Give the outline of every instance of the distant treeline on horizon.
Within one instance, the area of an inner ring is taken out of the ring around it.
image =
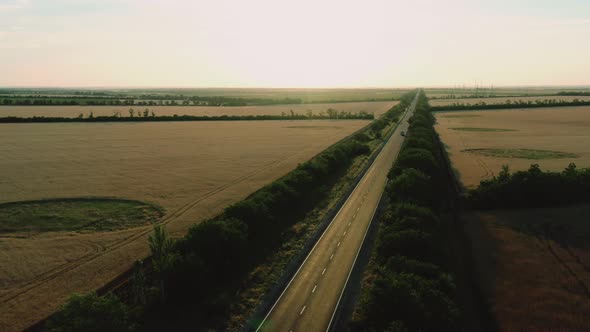
[[[508,100],[504,103],[500,104],[488,104],[483,101],[474,104],[466,103],[455,103],[447,105],[435,106],[431,107],[432,111],[451,111],[474,110],[508,109],[521,108],[531,108],[552,107],[575,106],[586,106],[590,105],[590,100],[582,100],[574,99],[573,101],[569,101],[554,99],[546,99],[542,100],[529,101],[517,100]]]
[[[230,107],[235,106],[257,106],[287,104],[299,104],[316,103],[316,101],[305,101],[300,98],[290,98],[292,97],[278,98],[229,97],[221,96],[194,96],[163,94],[145,94],[135,95],[98,93],[90,95],[60,96],[30,94],[26,95],[12,94],[8,95],[7,92],[13,90],[0,90],[0,105],[31,106],[226,106]],[[331,103],[373,101],[394,101],[400,99],[395,97],[384,97],[382,98],[366,98],[355,100],[343,100],[336,98],[323,101]]]
[[[267,120],[317,120],[321,119],[326,120],[374,120],[374,114],[362,111],[358,113],[339,111],[332,109],[328,109],[326,113],[314,114],[310,111],[307,115],[292,112],[289,114],[283,113],[280,115],[239,115],[231,116],[227,115],[213,116],[178,115],[168,116],[159,116],[147,109],[142,112],[132,113],[127,117],[123,117],[118,113],[112,116],[94,116],[92,112],[86,117],[82,114],[76,117],[46,117],[42,116],[26,117],[17,117],[13,116],[5,117],[0,117],[0,123],[48,123],[71,122],[155,122],[178,121],[244,121]]]

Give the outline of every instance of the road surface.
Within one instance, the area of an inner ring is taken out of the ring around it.
[[[399,125],[380,153],[311,251],[268,314],[256,331],[325,331],[329,328],[342,293],[346,285],[348,278],[386,185],[388,173],[400,150],[405,137],[401,136],[401,132],[407,132],[408,126],[407,119],[414,113],[417,97],[402,118]]]

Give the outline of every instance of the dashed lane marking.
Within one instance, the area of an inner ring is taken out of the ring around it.
[[[306,308],[306,306],[305,306],[301,309],[300,314],[301,316],[304,312]]]

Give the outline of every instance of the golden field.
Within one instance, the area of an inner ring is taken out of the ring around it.
[[[508,164],[511,170],[518,170],[527,169],[532,163],[538,163],[542,169],[559,171],[567,167],[569,163],[575,162],[578,167],[590,167],[590,107],[586,106],[578,107],[562,107],[484,111],[439,112],[435,114],[437,122],[435,128],[446,147],[453,166],[458,172],[459,179],[465,187],[476,187],[482,179],[490,178],[500,171],[502,165]],[[530,159],[490,157],[462,151],[466,149],[479,149],[482,148],[521,149],[536,149],[566,152],[576,154],[577,158],[567,158],[534,160]],[[451,128],[476,128],[507,129],[512,131],[497,132],[493,131],[467,131],[455,130]]]
[[[371,123],[363,120],[316,120],[310,121],[183,122],[177,123],[78,123],[54,124],[0,124],[0,186],[2,190],[1,202],[61,197],[102,196],[126,198],[156,203],[167,210],[163,220],[173,236],[180,236],[194,223],[217,214],[226,206],[243,198],[262,186],[283,175],[340,139]],[[0,234],[0,331],[18,331],[51,313],[73,292],[83,292],[98,288],[124,271],[136,260],[148,255],[147,237],[152,227],[145,226],[110,232],[88,233],[62,232],[30,234]]]
[[[274,115],[289,114],[291,110],[299,114],[306,114],[310,110],[315,114],[325,113],[330,108],[343,112],[357,113],[362,111],[374,114],[378,117],[393,107],[398,101],[378,101],[374,102],[357,102],[335,103],[303,104],[255,106],[218,107],[214,106],[4,106],[0,106],[0,117],[14,116],[19,117],[31,117],[35,116],[54,117],[77,117],[80,113],[86,117],[92,112],[94,116],[111,116],[118,112],[125,117],[129,116],[129,109],[132,108],[136,111],[142,111],[146,108],[160,116],[184,115],[203,116],[219,116],[226,115],[230,116],[253,115]]]
[[[471,239],[472,251],[476,264],[480,286],[500,331],[590,331],[588,291],[590,284],[590,251],[588,245],[588,218],[590,214],[590,206],[584,205],[567,207],[492,211],[472,211],[465,214],[463,220],[468,235]],[[529,225],[551,224],[568,230],[569,236],[559,242],[545,236],[525,230],[535,229]]]
[[[464,226],[471,243],[470,252],[473,256],[479,284],[491,314],[500,331],[587,331],[590,327],[587,319],[590,309],[587,299],[590,284],[588,234],[587,220],[590,215],[590,205],[551,208],[481,211],[466,211],[462,217]],[[502,165],[507,164],[512,171],[526,169],[533,163],[538,163],[545,170],[561,171],[572,161],[579,167],[590,167],[590,106],[504,110],[440,112],[435,113],[436,123],[435,128],[446,148],[457,175],[463,185],[468,188],[476,187],[481,180],[498,174]],[[574,154],[578,157],[529,159],[489,156],[461,151],[466,149],[532,149],[556,151]],[[539,230],[558,229],[569,235],[564,239],[556,240],[561,233],[541,232]]]

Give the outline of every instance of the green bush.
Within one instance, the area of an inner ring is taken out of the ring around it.
[[[358,141],[359,142],[363,142],[363,143],[371,141],[371,139],[367,133],[363,132],[361,132],[354,135],[354,140]]]
[[[590,168],[584,169],[577,169],[576,165],[572,163],[564,171],[558,172],[542,171],[538,165],[533,163],[528,170],[510,173],[506,166],[497,177],[482,181],[478,187],[470,191],[466,197],[467,205],[473,208],[486,209],[517,208],[526,208],[556,206],[570,204],[590,202]]]
[[[412,168],[403,168],[399,175],[392,178],[388,184],[387,189],[388,194],[392,203],[403,202],[426,205],[431,206],[433,202],[432,187],[432,183],[431,178],[419,170]]]
[[[376,247],[377,256],[383,261],[394,255],[400,255],[423,260],[427,260],[434,256],[433,239],[431,234],[419,230],[411,229],[398,231],[390,228],[384,227],[382,236],[380,237]]]
[[[398,216],[398,218],[415,218],[419,220],[422,227],[433,229],[439,225],[440,221],[438,217],[433,213],[432,209],[422,206],[406,202],[393,205],[392,209],[392,213],[394,216]]]
[[[452,277],[447,273],[444,272],[439,266],[435,264],[414,259],[399,255],[396,255],[389,258],[385,264],[385,268],[396,273],[409,273],[414,274],[437,283],[437,287],[442,290],[445,294],[450,295],[454,292],[456,287]]]
[[[394,166],[390,171],[388,177],[390,180],[401,174],[404,169],[411,168],[418,170],[429,176],[436,176],[440,174],[439,164],[431,151],[420,148],[408,148],[400,152]]]
[[[434,146],[433,142],[427,139],[421,137],[417,137],[413,135],[412,135],[407,138],[406,139],[405,143],[405,147],[410,148],[418,148],[427,150],[432,151],[434,150]]]
[[[409,121],[410,125],[410,130],[415,128],[418,127],[425,127],[425,128],[431,125],[432,121],[429,117],[422,113],[417,113],[411,117]]]
[[[54,315],[48,323],[47,327],[50,332],[101,332],[106,331],[119,332],[130,331],[127,307],[115,296],[111,294],[101,297],[94,292],[84,295],[75,294],[71,296],[67,303]]]
[[[366,303],[365,330],[383,331],[395,321],[402,323],[404,327],[411,331],[456,331],[457,327],[455,322],[458,315],[458,309],[451,299],[441,291],[437,289],[436,284],[431,281],[411,273],[393,273],[386,270],[378,270],[378,276],[374,281]]]
[[[410,133],[409,135],[410,137],[421,138],[428,141],[428,142],[432,142],[434,145],[435,139],[435,133],[433,129],[429,127],[415,127],[410,129]],[[435,150],[430,150],[433,151]]]

